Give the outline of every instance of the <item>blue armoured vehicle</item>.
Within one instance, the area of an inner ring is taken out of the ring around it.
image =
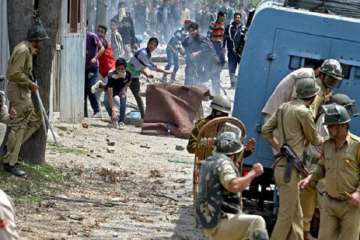
[[[246,36],[246,43],[243,50],[234,102],[233,115],[244,122],[248,130],[248,137],[254,137],[257,141],[257,148],[253,155],[245,160],[245,166],[260,161],[266,168],[265,173],[249,196],[259,199],[259,207],[264,207],[263,203],[273,198],[272,173],[273,154],[269,145],[261,135],[260,132],[264,117],[261,112],[267,100],[279,82],[290,72],[304,66],[308,61],[334,58],[340,61],[344,70],[344,80],[335,92],[347,94],[360,103],[360,19],[309,11],[311,10],[284,7],[283,3],[271,1],[265,1],[258,7]],[[355,119],[352,123],[352,132],[360,135],[360,120]]]

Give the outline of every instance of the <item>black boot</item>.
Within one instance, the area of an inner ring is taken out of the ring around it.
[[[18,177],[22,177],[26,175],[26,173],[18,167],[16,166],[12,166],[8,164],[3,164],[4,169],[5,171],[14,175]]]

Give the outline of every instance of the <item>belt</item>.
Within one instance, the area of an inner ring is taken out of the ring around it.
[[[345,199],[333,197],[326,192],[324,192],[324,195],[328,197],[329,199],[340,202],[348,201],[348,199]]]

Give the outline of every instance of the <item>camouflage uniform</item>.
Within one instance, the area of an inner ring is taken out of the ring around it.
[[[31,43],[27,41],[23,41],[15,47],[9,61],[7,72],[7,78],[9,81],[7,89],[7,94],[10,104],[10,106],[14,108],[17,114],[15,119],[9,121],[8,126],[10,130],[6,144],[7,149],[7,153],[4,158],[3,162],[13,166],[18,162],[18,157],[20,150],[22,144],[27,141],[30,137],[41,125],[41,119],[35,111],[31,96],[31,87],[33,75],[32,73],[33,69],[33,61],[32,54],[34,50],[31,45]]]
[[[240,193],[233,193],[228,190],[230,182],[235,178],[240,177],[240,173],[230,158],[223,154],[217,153],[211,157],[202,165],[200,175],[201,177],[199,186],[200,188],[196,205],[197,219],[200,225],[204,229],[204,233],[210,240],[247,240],[268,239],[266,231],[266,225],[264,219],[260,216],[254,215],[250,215],[242,213],[240,207],[241,197]]]

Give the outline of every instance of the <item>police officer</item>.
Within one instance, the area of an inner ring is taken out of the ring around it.
[[[7,152],[3,158],[4,170],[16,176],[24,176],[25,172],[18,168],[17,163],[21,145],[28,140],[33,133],[41,126],[41,119],[35,111],[31,96],[31,94],[36,92],[39,88],[37,84],[33,82],[33,56],[38,54],[43,45],[43,41],[49,38],[45,30],[39,21],[36,21],[28,32],[26,41],[19,43],[14,49],[10,58],[7,71],[8,86],[7,87],[7,94],[11,107],[15,109],[17,115],[15,119],[9,121],[8,127],[10,128],[8,138],[5,145],[7,149]]]
[[[314,239],[310,233],[311,223],[317,204],[321,209],[322,196],[324,191],[324,180],[318,182],[314,182],[306,188],[302,190],[300,196],[303,213],[304,231],[304,240],[310,240]],[[344,106],[347,110],[351,118],[359,115],[356,109],[356,105],[355,101],[348,96],[344,94],[335,94],[331,96],[330,102],[338,104]],[[306,166],[309,170],[314,171],[321,156],[321,148],[311,145],[309,145],[306,150],[305,154],[304,159]],[[322,111],[320,111],[317,118],[316,125],[317,132],[323,137],[324,141],[329,139],[329,133],[327,128],[324,124],[325,118],[325,113]]]
[[[355,100],[350,98],[349,96],[345,94],[337,93],[332,96],[330,100],[330,103],[336,103],[336,104],[344,106],[348,112],[351,118],[353,118],[359,116],[359,113],[357,109],[356,102]]]
[[[212,101],[210,105],[211,106],[212,110],[211,114],[207,117],[203,119],[198,120],[195,124],[188,142],[187,149],[189,153],[195,153],[196,150],[199,143],[197,142],[197,138],[201,128],[207,123],[212,120],[216,118],[229,116],[229,115],[231,111],[231,104],[230,100],[226,97],[221,95],[222,96],[215,96]],[[255,147],[256,142],[255,139],[252,138],[245,144],[244,157],[250,156],[253,151]]]
[[[3,240],[16,240],[20,239],[16,231],[15,214],[14,208],[12,203],[9,197],[1,190],[0,191],[0,239]]]
[[[188,142],[187,149],[189,153],[195,153],[198,144],[197,142],[197,138],[201,128],[207,123],[212,120],[219,117],[225,117],[229,115],[231,111],[231,104],[230,100],[226,97],[222,96],[216,96],[212,101],[210,106],[212,110],[211,114],[205,118],[201,119],[196,122],[191,135]]]
[[[318,109],[323,104],[329,101],[332,95],[332,89],[342,78],[342,69],[340,63],[334,59],[328,59],[321,63],[321,61],[315,60],[310,61],[308,66],[294,71],[285,77],[277,86],[265,105],[262,111],[265,115],[265,120],[267,120],[276,109],[283,103],[296,98],[296,86],[297,80],[306,77],[315,77],[317,83],[320,87],[320,90],[311,106],[314,117],[316,117],[318,125],[317,129],[322,136],[326,135],[325,129],[322,125],[322,121],[323,117],[319,117]],[[310,224],[315,210],[316,202],[316,197],[317,193],[314,185],[301,192],[301,205],[303,210],[304,222],[304,239],[309,240],[313,239],[310,233]],[[314,167],[319,156],[314,147],[310,145],[309,147],[312,154],[305,155],[305,163],[310,170]],[[276,130],[273,135],[277,136],[278,132]]]
[[[349,130],[351,118],[345,107],[335,104],[324,105],[325,117],[325,122],[329,131],[330,139],[325,142],[323,146],[323,153],[315,172],[311,175],[299,182],[298,186],[302,189],[306,187],[312,182],[324,178],[325,180],[325,197],[322,202],[322,206],[320,210],[320,227],[319,240],[358,240],[360,231],[360,172],[360,138],[350,133]]]
[[[318,78],[317,79],[317,83],[320,87],[320,91],[314,102],[311,107],[312,107],[314,116],[316,117],[318,113],[319,108],[324,104],[328,102],[331,97],[333,93],[333,91],[332,91],[339,83],[343,78],[343,72],[341,64],[335,59],[328,59],[323,62],[323,63],[320,68],[320,73]]]
[[[199,192],[196,204],[196,216],[199,224],[203,230],[205,235],[211,240],[243,240],[247,239],[254,240],[265,240],[269,239],[266,229],[266,225],[264,220],[261,216],[244,214],[241,211],[240,205],[241,201],[241,192],[250,185],[253,179],[259,176],[263,173],[263,166],[259,163],[254,164],[251,171],[245,176],[241,177],[239,170],[240,166],[238,159],[244,148],[240,140],[242,134],[240,129],[232,125],[225,131],[218,134],[215,141],[216,149],[214,155],[208,158],[206,162],[201,165],[200,175]]]
[[[285,143],[290,146],[299,158],[302,160],[307,141],[314,145],[320,145],[322,140],[316,130],[315,123],[310,106],[320,90],[313,77],[311,77],[297,79],[296,89],[297,99],[282,104],[279,108],[270,118],[265,124],[262,129],[262,133],[265,138],[277,152],[280,152],[280,147]],[[280,204],[277,221],[273,231],[271,239],[276,240],[303,240],[303,228],[302,209],[300,203],[300,192],[297,187],[297,183],[300,179],[300,173],[293,167],[289,169],[291,173],[289,177],[285,175],[287,168],[291,167],[288,161],[285,157],[278,157],[274,165],[274,177],[279,193]],[[275,129],[279,129],[279,136],[276,138],[273,133]]]

